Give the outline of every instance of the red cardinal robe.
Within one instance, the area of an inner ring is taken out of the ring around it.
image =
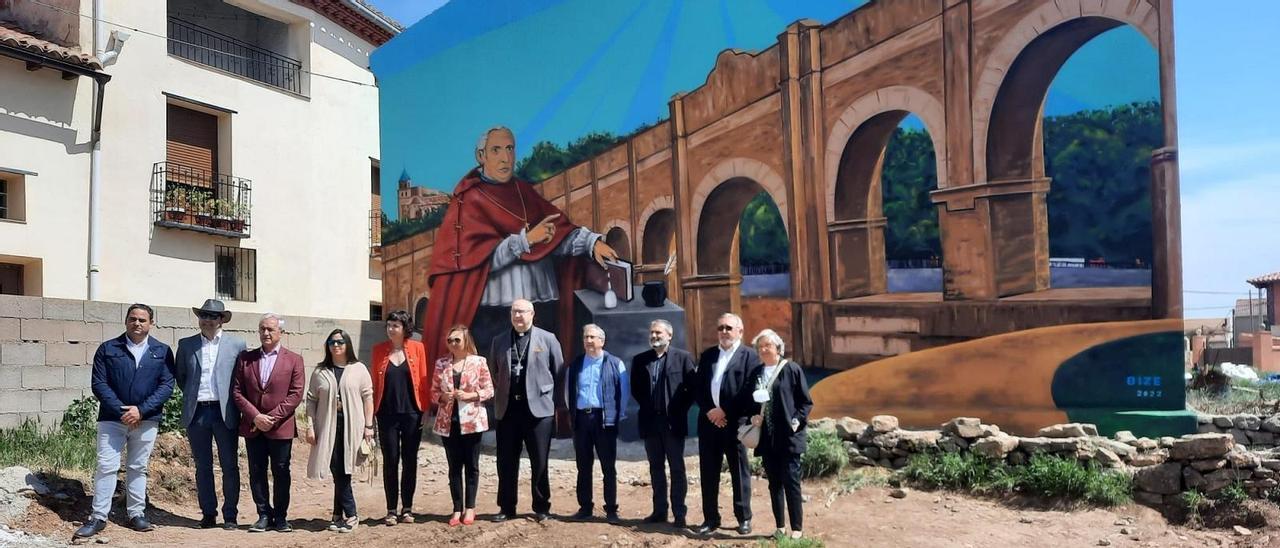
[[[423,342],[426,348],[429,367],[433,367],[436,360],[449,354],[444,340],[445,330],[456,324],[470,326],[484,292],[490,271],[492,252],[506,237],[532,227],[549,215],[561,214],[555,222],[556,230],[550,242],[532,244],[530,252],[520,256],[522,261],[533,262],[546,258],[577,228],[560,209],[545,199],[528,183],[513,177],[508,183],[494,184],[483,182],[476,167],[456,185],[441,226],[437,230],[428,272],[429,295],[425,317],[418,320],[423,326]],[[573,334],[573,290],[581,288],[581,275],[585,262],[583,257],[562,257],[556,267],[560,297],[558,306],[559,338],[563,347]],[[434,379],[434,373],[429,371],[428,379]],[[572,353],[565,349],[566,360]]]

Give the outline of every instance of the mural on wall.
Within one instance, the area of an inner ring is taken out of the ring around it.
[[[867,415],[901,408],[905,424],[933,426],[957,414],[1006,418],[1016,429],[1063,417],[1168,432],[1194,426],[1182,413],[1181,341],[1161,334],[1181,331],[1179,235],[1177,229],[1176,107],[1171,102],[1171,24],[1166,0],[1030,1],[1002,5],[966,0],[945,8],[935,1],[691,2],[675,0],[597,3],[584,0],[490,1],[454,0],[375,52],[371,62],[381,90],[383,195],[441,195],[436,209],[387,207],[383,246],[384,306],[407,309],[432,322],[506,325],[506,314],[474,315],[487,304],[500,310],[511,299],[489,295],[498,273],[493,251],[522,230],[539,238],[515,259],[553,278],[537,318],[557,328],[567,352],[581,348],[574,329],[588,319],[642,332],[649,318],[671,313],[691,351],[714,344],[715,317],[728,310],[743,315],[748,338],[767,326],[782,334],[794,359],[814,371],[816,413]],[[628,265],[636,298],[606,309],[582,277],[606,262]],[[485,138],[511,143],[503,185],[486,180]],[[1131,378],[1161,383],[1160,397],[1135,399],[1113,384]],[[650,310],[640,303],[643,284],[661,288],[669,300]],[[611,351],[628,356],[629,347],[610,332]],[[443,352],[437,333],[426,332],[427,344]]]

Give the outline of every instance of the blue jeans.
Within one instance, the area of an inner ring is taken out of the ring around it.
[[[149,420],[138,423],[133,429],[120,422],[103,421],[97,423],[97,466],[94,479],[94,494],[91,518],[106,521],[117,484],[117,475],[120,468],[122,453],[127,453],[126,470],[127,508],[128,518],[144,515],[146,501],[147,471],[148,462],[158,433],[158,422]]]
[[[237,518],[237,508],[240,492],[240,474],[238,464],[239,437],[237,431],[227,427],[221,413],[220,405],[215,401],[213,405],[197,405],[187,431],[195,466],[197,495],[202,516],[217,516],[217,496],[214,483],[213,445],[216,441],[219,465],[221,470],[223,500],[222,513],[225,521],[234,522]]]

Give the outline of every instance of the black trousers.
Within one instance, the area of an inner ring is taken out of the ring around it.
[[[482,433],[461,434],[458,424],[454,422],[449,436],[442,438],[447,460],[449,484],[454,512],[461,512],[466,508],[474,509],[476,505],[476,498],[478,486],[478,466]]]
[[[718,502],[721,462],[727,459],[732,491],[734,515],[740,523],[751,519],[750,499],[751,495],[749,460],[746,448],[737,439],[737,423],[731,420],[725,428],[717,428],[703,415],[699,420],[699,462],[704,522],[717,525],[721,523]]]
[[[548,458],[555,417],[538,418],[531,415],[526,400],[512,400],[507,406],[504,417],[497,424],[497,456],[498,484],[497,505],[502,513],[514,515],[518,504],[517,485],[521,448],[527,451],[532,471],[531,486],[532,508],[535,513],[549,513],[551,508]]]
[[[197,404],[193,418],[187,429],[188,437],[195,466],[198,503],[203,517],[216,516],[218,508],[214,477],[213,446],[216,440],[218,461],[221,468],[221,480],[223,497],[222,512],[226,522],[237,521],[237,506],[240,494],[240,477],[238,455],[239,436],[237,430],[226,427],[219,405],[215,401],[213,405]]]
[[[343,518],[354,517],[358,514],[352,488],[352,475],[346,472],[345,465],[345,420],[342,414],[337,414],[336,431],[333,451],[331,457],[330,470],[333,476],[335,484],[333,502],[333,514]]]
[[[593,493],[592,480],[595,457],[599,458],[603,475],[604,510],[608,513],[617,512],[617,481],[616,462],[618,429],[616,425],[610,426],[604,425],[603,411],[599,409],[592,410],[576,410],[573,427],[573,441],[577,471],[577,498],[580,509],[589,511],[593,510]]]
[[[265,517],[274,524],[287,520],[291,483],[290,466],[292,439],[269,439],[263,436],[246,438],[247,461],[249,469],[250,489],[259,517]],[[268,471],[273,482],[269,487]]]
[[[784,508],[790,519],[791,531],[803,531],[803,517],[800,472],[800,464],[801,454],[772,451],[762,455],[762,461],[767,477],[773,515],[777,529],[785,528]]]
[[[378,416],[378,430],[383,462],[383,480],[387,511],[392,514],[396,513],[398,498],[402,512],[411,512],[415,490],[419,448],[422,436],[421,413],[411,414],[390,414]]]
[[[676,519],[683,519],[686,515],[687,476],[684,458],[684,438],[673,434],[665,417],[658,416],[655,420],[654,429],[644,439],[645,449],[648,461],[653,495],[653,513],[664,516],[668,514],[668,485],[665,465],[670,467],[671,480],[670,487],[670,507]]]

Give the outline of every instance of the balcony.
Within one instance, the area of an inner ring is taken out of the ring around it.
[[[369,231],[370,253],[370,257],[379,257],[381,254],[381,236],[382,212],[378,209],[369,211]]]
[[[182,19],[170,16],[168,20],[168,50],[169,54],[252,80],[296,94],[302,94],[302,65],[299,61]]]
[[[209,172],[171,162],[159,162],[154,164],[151,185],[151,206],[154,226],[189,230],[233,238],[248,238],[250,233],[251,187],[249,180],[228,175]]]

